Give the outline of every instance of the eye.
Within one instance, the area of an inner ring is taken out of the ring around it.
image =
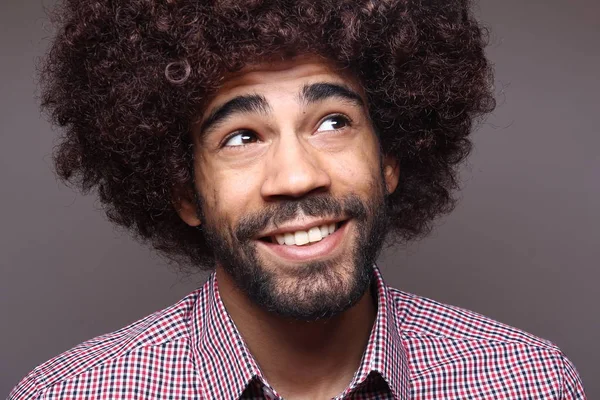
[[[257,142],[258,138],[256,134],[250,131],[241,131],[234,134],[224,141],[222,147],[235,147],[242,146],[253,143]]]
[[[342,115],[332,115],[323,120],[317,129],[318,132],[337,130],[345,127],[350,125],[350,120],[346,117]]]

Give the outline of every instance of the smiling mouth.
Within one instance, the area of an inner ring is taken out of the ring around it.
[[[260,241],[285,246],[307,246],[321,241],[334,233],[344,225],[348,221],[342,221],[337,223],[325,224],[313,227],[307,230],[300,230],[291,232],[287,232],[270,236],[266,236],[259,239]]]

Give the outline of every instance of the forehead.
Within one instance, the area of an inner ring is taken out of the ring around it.
[[[343,70],[326,59],[315,56],[304,56],[291,59],[265,62],[248,66],[237,72],[225,76],[222,84],[206,109],[210,109],[212,105],[221,103],[232,97],[251,93],[260,94],[266,97],[275,96],[286,93],[298,93],[305,84],[319,82],[338,83],[352,88],[364,98],[363,90],[357,79],[347,70]]]

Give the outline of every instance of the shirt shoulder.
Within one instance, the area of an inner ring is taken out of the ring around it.
[[[403,333],[412,336],[424,336],[444,338],[455,340],[496,341],[507,343],[517,343],[552,350],[558,350],[556,346],[551,342],[537,337],[521,330],[499,322],[475,312],[458,307],[441,303],[434,300],[390,288],[390,293],[395,305],[399,323]]]
[[[552,342],[471,311],[439,302],[389,287],[390,299],[393,304],[398,327],[406,349],[415,389],[447,377],[464,376],[466,381],[463,389],[467,392],[472,389],[476,398],[495,395],[502,391],[502,395],[555,399],[585,399],[582,382],[574,366]]]
[[[160,310],[121,329],[88,340],[38,366],[22,379],[9,395],[9,400],[34,399],[50,397],[55,398],[109,398],[116,397],[95,397],[91,390],[103,390],[102,379],[117,375],[123,377],[123,385],[147,375],[147,370],[158,370],[153,374],[157,377],[165,365],[171,362],[181,369],[183,364],[193,362],[189,344],[190,338],[190,321],[193,316],[194,306],[202,289],[198,289],[170,307]],[[111,391],[115,390],[120,384],[111,382]],[[48,393],[59,391],[63,394],[53,396]]]

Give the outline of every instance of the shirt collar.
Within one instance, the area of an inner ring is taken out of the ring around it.
[[[388,385],[395,399],[410,400],[410,373],[406,350],[402,342],[400,327],[397,312],[397,307],[385,283],[378,267],[373,266],[373,289],[376,293],[377,303],[377,316],[368,342],[363,361],[355,379],[359,383],[367,377],[373,371],[378,372]]]
[[[191,321],[192,327],[191,337],[199,354],[198,361],[198,366],[202,388],[213,398],[224,399],[239,399],[246,387],[254,377],[261,376],[259,368],[226,310],[219,293],[216,275],[213,271],[201,291],[194,312],[194,321]]]
[[[226,310],[219,293],[216,276],[213,272],[201,291],[195,308],[194,319],[191,323],[191,334],[202,365],[199,365],[202,385],[214,398],[238,399],[254,378],[264,381],[261,371],[232,320]],[[402,343],[395,305],[389,293],[378,268],[373,266],[373,287],[377,301],[377,316],[360,366],[345,394],[351,392],[365,382],[370,373],[376,372],[385,380],[395,399],[410,399],[409,369],[406,351]]]

